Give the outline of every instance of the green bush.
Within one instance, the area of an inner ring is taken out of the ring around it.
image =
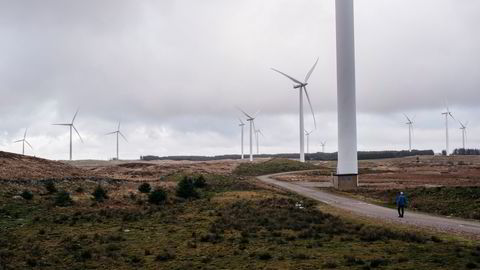
[[[198,194],[195,189],[194,184],[191,178],[186,176],[184,176],[182,180],[177,184],[176,192],[176,196],[187,199],[188,198],[197,198]]]
[[[33,199],[33,195],[30,191],[26,190],[24,190],[20,195],[23,199],[27,200],[31,200]]]
[[[142,193],[149,193],[151,191],[151,187],[149,183],[145,183],[141,184],[138,188],[138,190]]]
[[[55,198],[55,205],[60,206],[68,206],[73,204],[73,201],[70,196],[70,193],[69,193],[65,191],[62,191],[58,192]]]
[[[193,180],[193,184],[195,188],[203,188],[207,186],[206,181],[203,175],[201,175],[197,177]]]
[[[164,202],[167,198],[167,194],[165,190],[159,187],[156,188],[156,189],[149,194],[148,199],[149,203],[158,205]]]
[[[95,201],[102,202],[108,198],[107,192],[109,192],[101,186],[100,185],[96,187],[96,188],[92,194],[94,198]]]
[[[57,189],[55,185],[52,180],[47,180],[44,185],[44,186],[48,193],[52,194],[57,192]]]

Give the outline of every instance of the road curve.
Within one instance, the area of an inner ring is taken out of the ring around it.
[[[349,211],[359,215],[377,219],[424,228],[428,228],[446,232],[463,233],[480,236],[480,222],[451,218],[435,216],[416,212],[407,211],[404,218],[399,218],[396,210],[345,197],[322,191],[314,187],[310,187],[289,182],[280,181],[272,178],[277,176],[298,173],[298,172],[290,172],[267,175],[256,177],[261,181],[270,185],[291,191],[308,198],[316,200],[341,209]]]

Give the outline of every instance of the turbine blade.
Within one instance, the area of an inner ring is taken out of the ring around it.
[[[238,106],[237,109],[241,111],[246,117],[247,115],[247,118],[251,119],[255,119],[249,115],[244,111],[240,108]]]
[[[277,72],[283,75],[291,80],[296,83],[301,85],[302,83],[296,79],[276,69],[272,68],[271,68],[272,70]]]
[[[305,78],[305,83],[307,83],[316,66],[318,62],[319,58],[317,56],[317,59],[315,63],[312,67],[307,74]]]
[[[245,125],[243,121],[242,122],[241,118],[238,118],[239,122],[240,120],[240,124],[241,126]]]
[[[24,140],[26,138],[27,132],[28,129],[26,127],[24,134]]]
[[[409,117],[405,114],[403,114],[407,120],[408,122],[412,122]]]
[[[305,92],[309,105],[310,109],[311,109],[312,115],[314,121],[314,125],[315,129],[317,128],[316,123],[316,121],[313,108],[310,100],[308,92],[305,86],[303,88]]]
[[[127,142],[128,142],[128,141],[124,135],[120,132],[119,133],[123,139]]]
[[[120,127],[121,123],[119,120],[117,131],[120,131]]]
[[[33,148],[27,140],[25,140],[25,144],[26,142],[28,146],[33,150]]]
[[[79,108],[77,108],[77,110],[72,120],[71,124],[73,124],[75,120],[79,110]]]
[[[80,134],[74,125],[72,125],[73,128],[76,132],[80,139],[83,144],[84,142],[81,136],[80,135]]]
[[[69,124],[51,124],[54,125],[65,126],[69,126],[72,124],[67,123]]]
[[[22,139],[20,140],[14,141],[14,143],[22,142],[24,140]]]
[[[261,112],[261,110],[257,110],[256,113],[255,113],[253,118],[257,118],[258,116]]]
[[[105,135],[109,135],[117,133],[117,131],[113,131],[113,132],[106,133]]]

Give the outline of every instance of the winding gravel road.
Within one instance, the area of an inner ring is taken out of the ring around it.
[[[445,232],[462,233],[468,234],[476,236],[480,236],[480,222],[436,216],[415,212],[405,211],[405,218],[399,218],[396,210],[341,196],[322,191],[314,186],[310,186],[303,184],[296,184],[292,182],[286,182],[273,179],[274,177],[289,174],[298,173],[300,172],[289,172],[283,173],[267,175],[256,177],[261,181],[270,185],[275,186],[324,203],[342,209],[364,216],[409,225],[433,229]]]

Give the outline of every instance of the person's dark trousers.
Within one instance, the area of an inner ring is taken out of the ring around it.
[[[403,217],[404,215],[404,206],[398,206],[398,211],[399,217]]]

